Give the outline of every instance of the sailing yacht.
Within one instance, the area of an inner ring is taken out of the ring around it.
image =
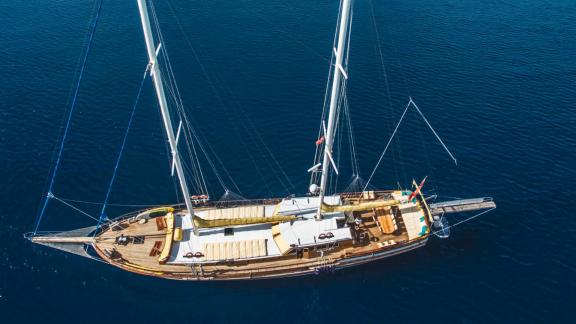
[[[102,261],[121,269],[139,274],[177,280],[229,280],[274,278],[327,273],[389,257],[425,246],[432,235],[445,236],[449,227],[442,216],[447,213],[496,208],[491,198],[470,199],[431,204],[422,191],[424,180],[419,185],[414,181],[412,190],[364,190],[335,194],[327,191],[329,175],[338,170],[332,155],[339,109],[347,75],[346,66],[351,19],[351,0],[342,0],[338,19],[330,84],[330,97],[327,119],[323,116],[320,139],[316,142],[319,149],[314,166],[309,170],[314,176],[307,194],[300,197],[233,201],[210,201],[207,196],[191,196],[178,148],[178,135],[174,131],[162,73],[157,55],[161,49],[155,43],[146,0],[137,0],[149,63],[149,73],[153,81],[173,160],[173,165],[184,201],[183,205],[163,206],[134,212],[104,221],[95,226],[59,233],[31,233],[26,236],[32,242]]]

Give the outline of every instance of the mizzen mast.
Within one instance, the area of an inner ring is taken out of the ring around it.
[[[173,159],[173,163],[175,168],[184,200],[189,213],[192,217],[194,211],[180,157],[170,115],[163,85],[162,76],[157,59],[157,51],[159,51],[161,45],[156,49],[149,18],[146,0],[137,0],[145,39],[150,66],[150,73],[153,80],[159,104],[164,125],[167,135]],[[197,230],[192,222],[193,232],[197,234]]]
[[[347,75],[342,64],[347,45],[347,38],[349,31],[351,0],[342,0],[342,4],[340,16],[337,47],[333,49],[335,53],[335,64],[331,92],[330,104],[327,124],[325,131],[325,140],[324,153],[322,165],[321,181],[319,191],[320,202],[316,216],[317,219],[321,219],[322,206],[326,190],[329,173],[329,165],[335,163],[332,157],[332,149],[334,141],[337,109],[339,102],[342,84],[342,76],[347,80]]]

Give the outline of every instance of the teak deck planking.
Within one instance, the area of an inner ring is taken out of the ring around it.
[[[408,242],[408,235],[401,220],[397,217],[398,230],[388,234],[382,232],[374,221],[375,217],[374,212],[369,211],[354,214],[362,219],[360,229],[368,233],[371,240],[367,245],[342,246],[326,252],[322,256],[310,250],[311,257],[298,257],[294,254],[283,256],[249,260],[239,260],[199,265],[185,264],[159,264],[157,255],[150,257],[150,253],[154,246],[155,242],[162,241],[161,250],[165,243],[165,230],[158,230],[156,219],[150,219],[145,223],[132,222],[128,219],[119,222],[126,228],[115,231],[109,228],[102,232],[97,238],[95,245],[96,250],[101,257],[111,264],[130,271],[163,277],[179,279],[207,279],[211,278],[226,279],[232,279],[240,277],[254,277],[284,273],[288,275],[295,275],[301,272],[308,272],[319,266],[350,256],[377,252],[395,247],[381,247],[377,243],[392,240],[399,244]],[[146,240],[141,244],[130,243],[127,245],[116,244],[116,237],[121,235],[128,236],[144,236]],[[121,254],[121,259],[115,261],[110,259],[104,252],[106,250],[110,251],[114,250]],[[382,211],[378,211],[380,216]]]

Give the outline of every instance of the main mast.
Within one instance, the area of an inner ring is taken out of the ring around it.
[[[335,132],[336,114],[340,96],[342,82],[341,81],[342,76],[347,77],[342,66],[346,44],[347,37],[349,30],[349,20],[351,4],[351,0],[342,0],[342,5],[341,9],[339,27],[337,48],[334,49],[336,58],[333,76],[329,113],[327,125],[325,130],[325,143],[322,167],[321,181],[319,191],[320,202],[317,213],[316,218],[321,219],[322,204],[324,203],[324,198],[326,190],[330,164],[335,163],[332,157],[332,149],[334,141]]]
[[[162,75],[157,60],[157,51],[155,46],[149,18],[146,0],[137,0],[144,35],[150,64],[151,74],[154,84],[159,104],[164,125],[167,135],[175,167],[186,206],[190,215],[193,216],[193,208],[188,187],[179,154],[166,98],[162,79]],[[198,233],[193,222],[191,222],[194,233]]]

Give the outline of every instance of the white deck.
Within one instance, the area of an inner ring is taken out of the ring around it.
[[[194,253],[199,252],[206,254],[204,247],[206,243],[238,243],[255,240],[266,240],[266,248],[268,256],[281,255],[279,250],[272,237],[271,224],[259,224],[257,225],[247,225],[234,228],[234,234],[229,236],[224,235],[224,228],[207,229],[201,230],[198,236],[193,235],[189,225],[187,229],[183,225],[183,236],[182,241],[173,243],[170,261],[170,263],[191,263],[203,261],[203,258],[187,258],[183,256],[190,252]],[[180,217],[176,218],[185,222],[188,217]]]
[[[344,213],[333,213],[324,215],[324,219],[318,221],[313,218],[295,221],[291,224],[290,222],[281,223],[279,226],[282,237],[287,244],[303,247],[320,244],[332,243],[353,238],[349,227],[337,228],[336,218],[345,218]],[[331,238],[319,239],[320,234],[326,234],[331,232],[334,236]]]
[[[336,219],[345,217],[344,213],[327,213],[323,214],[324,218],[316,221],[315,217],[320,201],[319,197],[300,197],[298,198],[286,199],[280,203],[278,210],[278,214],[294,214],[305,219],[297,220],[293,222],[287,222],[279,224],[280,232],[283,239],[289,246],[293,245],[303,247],[319,244],[331,243],[352,238],[349,227],[345,227],[338,229]],[[333,196],[326,196],[324,202],[329,205],[341,205],[341,199],[339,195]],[[329,239],[319,239],[320,234],[325,234],[331,232],[334,236]]]
[[[319,197],[300,197],[283,200],[278,206],[272,205],[256,208],[248,207],[259,215],[252,215],[244,210],[227,211],[223,209],[216,211],[198,211],[195,215],[212,219],[219,214],[226,218],[231,217],[268,217],[273,215],[275,210],[277,214],[296,215],[302,219],[291,222],[286,222],[279,224],[281,234],[287,245],[306,246],[331,243],[352,238],[349,227],[337,228],[336,218],[344,218],[344,213],[329,213],[324,215],[324,219],[318,221],[314,219],[319,202]],[[197,236],[193,235],[190,215],[175,217],[175,227],[182,227],[183,235],[181,242],[174,241],[169,263],[192,263],[205,262],[204,258],[184,258],[184,254],[200,252],[206,256],[206,245],[223,243],[227,246],[244,246],[248,241],[265,240],[266,250],[266,256],[280,256],[281,252],[272,235],[272,224],[264,224],[235,226],[233,235],[224,235],[224,228],[202,229]],[[340,196],[326,196],[324,201],[332,206],[341,204]],[[332,232],[333,237],[320,240],[319,235]]]

